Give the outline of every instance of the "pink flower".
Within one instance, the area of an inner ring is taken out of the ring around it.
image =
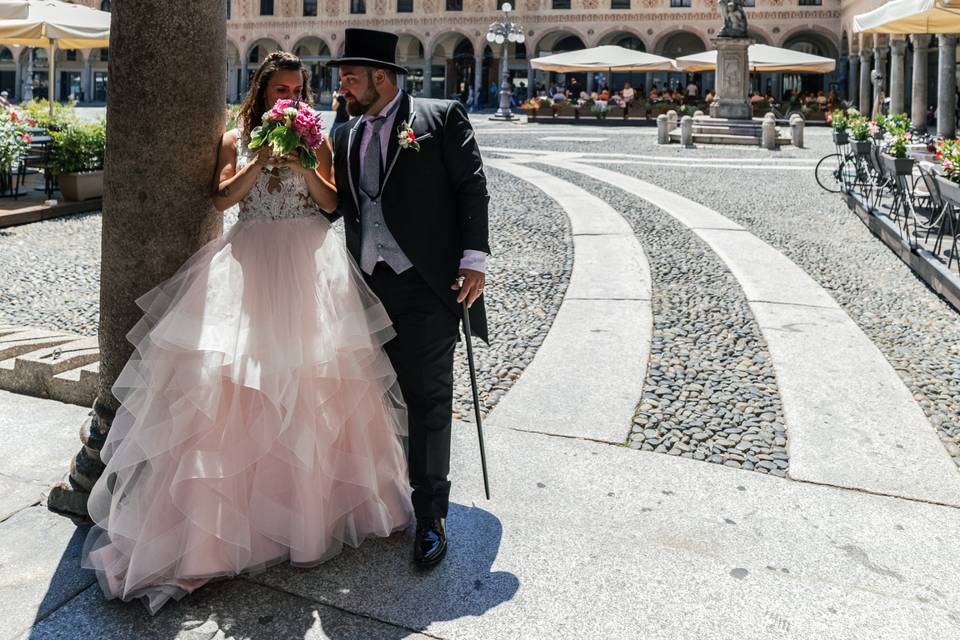
[[[23,141],[27,143],[32,143],[33,139],[31,135],[27,133],[23,133]]]

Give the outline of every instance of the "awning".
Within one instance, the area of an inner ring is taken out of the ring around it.
[[[756,72],[772,72],[789,71],[801,73],[828,73],[834,70],[836,66],[836,60],[788,49],[759,44],[749,45],[748,54],[750,70]],[[677,66],[686,71],[712,71],[716,68],[717,50],[703,52],[681,57],[676,60]]]
[[[853,20],[854,32],[889,34],[947,34],[960,33],[960,0],[893,0],[870,12],[855,16]]]
[[[109,46],[110,13],[57,0],[0,0],[0,43],[5,44],[48,48],[54,45],[60,49],[101,48]]]
[[[535,58],[530,61],[530,66],[535,69],[562,73],[575,72],[606,71],[623,72],[672,71],[677,70],[673,60],[660,56],[613,45],[607,45]]]

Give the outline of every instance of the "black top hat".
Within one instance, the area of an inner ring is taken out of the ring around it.
[[[395,33],[356,28],[346,28],[345,35],[344,56],[327,62],[329,66],[352,65],[366,66],[387,69],[403,75],[408,73],[405,68],[396,64],[396,50],[398,37]]]

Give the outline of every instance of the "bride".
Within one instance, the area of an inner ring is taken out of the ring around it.
[[[318,170],[302,169],[297,157],[269,158],[269,151],[248,151],[250,131],[277,99],[311,100],[305,67],[292,53],[270,53],[255,74],[238,119],[239,129],[223,134],[214,202],[220,211],[239,203],[239,223],[194,254],[172,277],[136,300],[145,315],[127,336],[136,349],[112,388],[121,405],[101,454],[106,468],[90,495],[88,507],[94,523],[84,545],[83,566],[94,569],[107,598],[143,598],[152,614],[171,598],[178,599],[216,577],[232,576],[288,560],[296,566],[314,566],[371,536],[387,536],[414,521],[407,467],[400,437],[406,434],[406,420],[395,374],[381,346],[394,335],[389,319],[322,213],[336,207],[329,145],[318,148]]]

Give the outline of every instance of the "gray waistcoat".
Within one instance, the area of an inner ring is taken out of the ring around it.
[[[372,199],[361,189],[357,189],[360,202],[361,234],[361,267],[364,272],[371,274],[380,256],[398,275],[413,266],[411,262],[403,252],[385,224],[380,198]],[[376,144],[375,140],[370,144]]]

